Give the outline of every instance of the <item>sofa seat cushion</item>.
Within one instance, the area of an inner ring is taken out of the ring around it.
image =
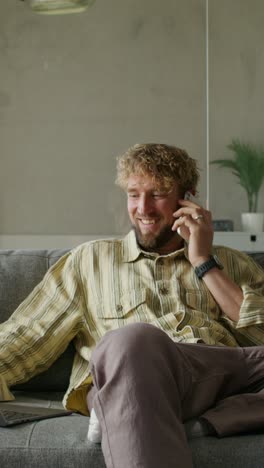
[[[42,279],[49,268],[61,258],[69,250],[65,249],[37,250],[18,250],[0,250],[0,271],[1,275],[0,288],[0,322],[7,320],[10,316],[34,288]],[[41,391],[43,390],[50,391],[62,391],[66,392],[69,382],[75,350],[73,343],[70,343],[67,349],[55,363],[45,372],[36,376],[29,381],[14,387],[21,390]]]
[[[225,437],[220,439],[216,437],[203,437],[190,440],[189,444],[193,454],[193,462],[194,468],[221,468],[225,467],[232,468],[262,468],[264,465],[264,434],[247,434],[230,437]]]
[[[85,416],[77,414],[73,414],[68,416],[48,419],[17,425],[7,428],[0,428],[0,466],[11,468],[93,468],[105,468],[104,461],[100,445],[91,444],[87,440],[87,435],[89,422],[89,418]],[[63,392],[31,392],[15,391],[16,400],[9,404],[22,404],[58,408],[62,408],[62,404]]]
[[[19,425],[8,428],[0,428],[0,466],[11,468],[105,468],[101,445],[88,442],[87,437],[89,418],[83,415],[73,414],[69,416],[49,419]],[[230,468],[259,468],[263,467],[264,451],[264,434],[241,435],[232,437],[227,437],[220,439],[214,436],[205,436],[206,427],[194,420],[188,422],[185,426],[189,444],[193,454],[194,468],[221,468],[226,465]],[[16,399],[15,404],[21,403],[58,408],[62,407],[61,401],[63,396],[61,392],[42,393],[16,392]]]
[[[66,417],[49,419],[15,426],[11,428],[0,429],[0,466],[11,468],[99,468],[105,468],[105,465],[100,444],[89,443],[86,438],[89,418],[81,415],[71,415]],[[202,437],[189,440],[190,446],[193,453],[194,468],[222,468],[226,466],[230,468],[261,468],[264,455],[264,435],[247,435],[220,439],[214,437]]]
[[[0,428],[0,466],[11,468],[73,468],[105,468],[101,447],[87,442],[87,434],[89,418],[81,415],[75,415],[49,419],[18,425],[8,428]]]

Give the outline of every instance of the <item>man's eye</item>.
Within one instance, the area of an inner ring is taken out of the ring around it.
[[[153,196],[155,198],[163,198],[167,195],[165,193],[161,193],[157,192],[158,193],[154,193]]]
[[[136,198],[139,196],[137,194],[133,193],[128,193],[128,197],[131,198]]]

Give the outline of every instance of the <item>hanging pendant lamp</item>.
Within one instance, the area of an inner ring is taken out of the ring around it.
[[[94,0],[22,0],[35,12],[37,13],[54,15],[57,14],[78,13],[84,11],[96,1]]]

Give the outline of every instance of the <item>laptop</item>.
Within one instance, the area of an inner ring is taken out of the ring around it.
[[[50,418],[65,416],[72,414],[72,412],[64,409],[58,409],[34,406],[19,404],[8,403],[4,403],[0,402],[0,427],[7,427],[23,423],[39,420]]]

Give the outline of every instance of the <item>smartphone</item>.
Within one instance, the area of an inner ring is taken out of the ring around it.
[[[191,200],[192,196],[191,192],[187,191],[186,191],[184,196],[184,200]],[[178,227],[177,229],[177,233],[182,237],[183,237],[181,233],[181,227]],[[186,227],[183,229],[187,229]]]
[[[184,196],[184,200],[191,200],[193,196],[191,193],[192,192],[186,191]]]

